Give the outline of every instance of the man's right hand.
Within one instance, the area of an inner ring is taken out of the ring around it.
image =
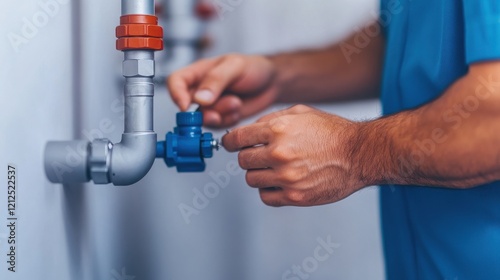
[[[236,124],[242,119],[258,113],[268,107],[276,100],[279,91],[276,81],[276,70],[272,62],[264,56],[250,56],[231,54],[215,58],[201,60],[174,73],[168,78],[167,84],[173,101],[184,111],[193,103],[201,104],[204,115],[205,125],[212,127],[228,127]]]

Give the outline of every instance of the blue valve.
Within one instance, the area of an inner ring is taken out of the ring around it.
[[[168,132],[166,135],[166,141],[157,142],[156,158],[163,158],[168,167],[176,167],[178,172],[182,173],[187,172],[204,172],[206,165],[204,159],[213,157],[213,149],[218,150],[219,144],[217,140],[213,138],[212,133],[202,133],[203,115],[201,112],[181,112],[176,115],[177,127],[174,128],[174,132]]]

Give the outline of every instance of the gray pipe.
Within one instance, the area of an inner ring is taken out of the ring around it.
[[[154,0],[123,0],[121,1],[122,9],[122,15],[137,14],[155,15],[155,5]]]
[[[96,139],[90,143],[83,141],[49,142],[45,150],[45,169],[48,179],[54,183],[73,183],[93,181],[97,184],[131,185],[142,179],[150,170],[155,160],[157,136],[153,129],[153,102],[154,90],[153,79],[155,74],[154,51],[149,50],[124,51],[123,74],[126,79],[124,88],[125,110],[125,130],[120,143],[113,144],[107,139]],[[135,14],[143,14],[154,15],[154,0],[122,0],[122,15]]]
[[[125,130],[120,143],[113,146],[111,154],[111,167],[109,171],[111,182],[115,185],[129,185],[137,182],[141,179],[148,173],[154,162],[156,155],[156,146],[157,136],[153,129],[153,106],[154,86],[153,81],[155,65],[154,64],[154,52],[147,50],[125,51],[125,59],[123,65],[123,73],[126,78],[124,90],[125,100]]]
[[[90,152],[90,143],[86,141],[61,141],[56,142],[50,142],[46,144],[44,159],[46,175],[51,182],[58,183],[75,183],[88,182],[90,178],[88,163]]]

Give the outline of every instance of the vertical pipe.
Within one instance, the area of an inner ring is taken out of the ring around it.
[[[155,9],[154,0],[122,0],[121,5],[122,3],[122,15],[141,14],[154,15],[155,13]]]
[[[111,153],[111,161],[109,173],[111,182],[116,185],[130,185],[137,182],[145,176],[152,166],[156,156],[156,134],[153,129],[153,106],[154,86],[153,82],[154,74],[154,50],[150,49],[126,49],[124,52],[124,66],[123,73],[126,79],[124,88],[125,108],[125,128],[121,142],[113,146]],[[155,0],[122,0],[122,16],[129,15],[145,15],[154,16],[155,12],[154,7]]]
[[[153,77],[127,77],[126,79],[124,91],[125,99],[125,133],[142,132],[153,132],[153,102],[154,90]],[[129,60],[140,61],[138,60],[154,61],[154,52],[146,50],[131,50],[129,51],[125,51],[125,61]]]
[[[144,132],[153,132],[153,102],[154,90],[153,77],[142,77],[126,77],[124,92],[125,98],[125,133]],[[155,0],[122,0],[122,16],[127,15],[134,14],[155,15]],[[150,50],[126,50],[124,53],[124,60],[137,61],[154,61],[154,51]]]

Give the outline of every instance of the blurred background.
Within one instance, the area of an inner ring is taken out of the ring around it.
[[[310,208],[269,208],[262,203],[256,191],[246,186],[243,170],[233,170],[238,156],[220,150],[208,163],[207,172],[200,174],[179,174],[158,160],[149,174],[138,184],[126,187],[87,185],[64,186],[48,183],[43,170],[43,151],[46,141],[106,137],[117,143],[123,130],[122,87],[121,65],[124,54],[115,50],[115,27],[119,24],[120,1],[82,0],[19,0],[0,2],[0,62],[0,167],[15,164],[18,170],[18,253],[17,273],[7,272],[7,202],[6,186],[0,193],[0,279],[190,279],[219,280],[290,279],[384,279],[377,187],[368,188],[334,205]],[[378,0],[210,0],[205,2],[219,7],[203,29],[209,39],[201,55],[212,56],[233,52],[270,54],[305,48],[316,48],[337,42],[378,16]],[[170,100],[164,85],[158,83],[155,99],[155,129],[160,139],[174,127],[176,108]],[[323,110],[356,120],[373,118],[381,114],[378,100],[317,106]],[[158,74],[167,73],[194,58],[189,49],[180,48],[157,54]],[[222,184],[219,179],[225,176],[229,178],[218,194],[204,202],[202,209],[195,208],[196,195],[208,184]],[[321,244],[321,240],[337,244],[326,260],[310,264],[315,250]],[[181,21],[176,23],[165,21],[165,33],[182,37],[184,32],[191,32]],[[287,273],[294,265],[307,267],[307,278]],[[187,206],[197,210],[188,217],[181,212]],[[189,0],[164,0],[162,12],[168,14],[168,2]],[[2,186],[7,180],[7,171],[0,171]],[[266,112],[283,109],[282,104]],[[218,138],[225,132],[213,131]]]

